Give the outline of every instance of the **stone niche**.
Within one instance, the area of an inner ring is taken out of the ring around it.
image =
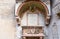
[[[43,31],[44,33],[44,31],[42,26],[22,26],[22,38],[25,39],[43,39],[44,37]]]

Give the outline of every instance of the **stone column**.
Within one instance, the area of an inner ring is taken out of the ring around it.
[[[14,13],[15,1],[16,0],[0,0],[0,39],[15,39],[15,22]]]

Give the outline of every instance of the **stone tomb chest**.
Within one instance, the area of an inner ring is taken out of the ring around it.
[[[22,38],[25,39],[44,39],[44,36],[43,31],[44,31],[42,26],[22,26]]]

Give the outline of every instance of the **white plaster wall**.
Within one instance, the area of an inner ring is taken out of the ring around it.
[[[0,0],[0,39],[16,39],[15,34],[16,29],[15,31],[16,28],[15,27],[15,22],[14,13],[15,1],[16,0]]]

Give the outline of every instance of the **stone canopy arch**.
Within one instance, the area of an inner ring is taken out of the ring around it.
[[[34,12],[37,10],[41,12],[42,12],[43,16],[44,14],[46,25],[49,25],[50,21],[50,16],[48,15],[49,13],[47,6],[42,2],[38,1],[30,1],[28,2],[23,2],[18,8],[17,12],[19,17],[22,19],[23,15],[24,17],[25,12],[29,10],[30,11],[33,13]]]

